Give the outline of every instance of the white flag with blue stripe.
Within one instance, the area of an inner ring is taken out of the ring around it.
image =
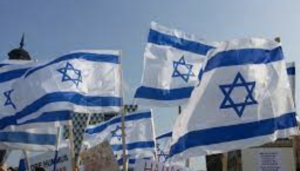
[[[271,40],[252,38],[254,39],[244,39],[225,42],[216,49],[209,52],[208,58],[205,64],[204,73],[199,86],[194,91],[188,105],[178,118],[174,127],[172,138],[172,144],[170,152],[171,160],[179,160],[194,156],[204,155],[218,153],[261,145],[265,143],[274,141],[279,138],[284,138],[299,134],[295,114],[295,108],[286,70],[286,66],[280,44]]]
[[[56,138],[57,128],[53,127],[42,127],[26,129],[25,129],[21,127],[16,126],[12,127],[9,127],[13,129],[0,130],[0,149],[19,149],[31,151],[54,151],[56,148]]]
[[[56,133],[57,129],[53,127],[47,127],[49,128],[41,127],[29,129],[25,129],[23,124],[19,125],[17,124],[15,115],[16,109],[16,104],[12,101],[11,96],[14,91],[12,84],[18,79],[23,76],[30,67],[27,65],[20,65],[23,63],[18,61],[19,65],[14,63],[16,62],[9,61],[0,64],[1,68],[0,69],[0,104],[1,102],[0,109],[0,149],[14,149],[35,150],[40,151],[51,150],[55,150],[56,140]],[[33,127],[37,126],[33,123],[29,124]],[[24,63],[28,63],[26,60]]]
[[[133,156],[153,156],[155,149],[155,141],[154,128],[152,114],[150,110],[144,111],[139,111],[125,115],[125,123],[126,145],[126,151],[128,155]],[[100,124],[87,127],[84,136],[84,143],[90,145],[90,147],[96,145],[105,140],[109,141],[115,154],[118,155],[122,155],[122,142],[121,121],[121,117],[117,116],[106,122]]]
[[[119,112],[122,105],[121,74],[121,61],[119,51],[113,51],[87,50],[85,51],[76,51],[46,62],[38,63],[25,73],[22,79],[20,79],[13,85],[15,93],[12,97],[12,101],[16,104],[17,111],[16,115],[18,124],[21,124],[38,120],[46,120],[55,117],[54,114],[58,117],[62,117],[69,112],[89,113],[112,112]],[[45,113],[48,115],[41,115]]]
[[[209,50],[217,46],[217,43],[207,43],[193,35],[182,32],[174,29],[170,29],[152,22],[144,55],[144,69],[142,81],[142,85],[136,90],[135,97],[136,103],[141,104],[160,106],[177,106],[187,102],[194,88],[199,82],[198,78],[201,67],[206,55]]]

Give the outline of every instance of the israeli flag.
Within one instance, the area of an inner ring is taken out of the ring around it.
[[[153,155],[155,151],[155,139],[153,121],[152,114],[150,110],[140,111],[128,114],[125,117],[125,123],[126,145],[126,151],[128,155],[133,156],[139,156],[143,155],[144,156]],[[91,147],[100,143],[105,140],[109,141],[116,156],[117,155],[122,155],[122,143],[121,116],[117,116],[106,122],[91,126],[87,126],[84,136],[84,143]]]
[[[256,146],[259,146],[268,142],[272,142],[279,138],[286,138],[298,134],[295,109],[293,101],[293,97],[288,79],[285,62],[280,44],[275,41],[257,38],[244,39],[225,42],[216,49],[209,52],[208,58],[205,64],[204,73],[200,84],[193,93],[188,105],[179,116],[174,127],[172,138],[172,144],[170,152],[171,160],[179,160],[191,157],[224,152]]]
[[[199,83],[198,76],[207,52],[217,46],[217,43],[208,43],[200,39],[193,35],[182,32],[174,29],[170,29],[152,22],[144,55],[144,69],[142,81],[142,85],[136,90],[135,97],[136,103],[141,104],[159,106],[177,106],[185,103],[189,99],[194,87]]]
[[[169,156],[170,147],[171,147],[172,136],[172,132],[169,132],[165,133],[157,137],[156,138],[157,157],[158,162],[166,162]]]
[[[45,128],[45,126],[36,128],[28,129],[24,129],[24,125],[18,125],[16,121],[15,113],[16,109],[16,104],[12,101],[11,96],[14,92],[12,85],[14,82],[24,75],[29,68],[29,65],[23,65],[22,62],[15,63],[11,61],[9,61],[0,64],[1,68],[0,69],[0,115],[0,149],[12,149],[35,150],[40,151],[55,150],[56,140],[56,131],[58,130],[52,127]],[[27,61],[23,63],[28,63]]]
[[[85,51],[76,51],[46,62],[37,63],[27,71],[23,77],[13,84],[14,92],[11,97],[11,101],[15,104],[16,115],[18,124],[22,124],[38,120],[47,120],[56,116],[53,114],[61,113],[56,117],[62,117],[71,111],[81,113],[119,112],[122,106],[121,73],[120,55],[118,51],[113,51],[87,50]],[[47,113],[46,116],[41,114]]]

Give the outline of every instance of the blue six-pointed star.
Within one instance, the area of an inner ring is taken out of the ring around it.
[[[6,98],[6,101],[4,105],[5,106],[11,105],[15,110],[16,108],[16,107],[12,100],[11,99],[11,93],[15,90],[12,89],[3,93]]]
[[[242,75],[238,72],[238,73],[234,79],[233,83],[225,85],[221,85],[219,86],[225,97],[224,98],[222,103],[221,104],[220,109],[222,109],[233,108],[234,110],[240,118],[242,116],[246,106],[253,105],[257,104],[257,101],[254,99],[253,94],[254,89],[256,84],[256,82],[246,82]],[[245,97],[243,102],[237,103],[234,102],[231,97],[231,93],[233,92],[234,88],[238,88],[239,87],[244,87],[247,93],[246,97]]]
[[[122,132],[121,131],[122,127],[118,125],[117,125],[115,129],[116,130],[111,131],[112,137],[112,138],[116,137],[119,141],[122,139]]]
[[[57,70],[58,72],[62,73],[63,77],[62,78],[62,82],[68,81],[72,81],[77,87],[81,81],[82,83],[82,78],[81,71],[78,69],[74,68],[74,67],[71,63],[67,62],[66,66]]]
[[[157,143],[156,146],[157,150],[157,154],[159,161],[160,162],[164,162],[168,159],[168,155],[167,154],[162,151],[164,150],[161,150],[159,146],[161,144]],[[159,160],[162,158],[164,160]]]
[[[172,77],[180,77],[186,82],[188,82],[190,77],[194,77],[195,76],[193,72],[192,71],[193,65],[189,64],[186,63],[184,56],[182,56],[179,61],[173,61],[173,66],[174,70],[172,74]],[[179,71],[179,67],[180,67],[184,66],[187,71],[184,73],[181,72],[183,71]]]

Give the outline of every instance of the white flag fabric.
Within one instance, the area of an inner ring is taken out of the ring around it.
[[[23,76],[30,67],[27,65],[22,65],[22,62],[14,63],[16,62],[9,61],[0,64],[0,101],[1,102],[0,109],[0,149],[14,149],[33,150],[42,151],[51,150],[55,150],[56,140],[56,133],[57,129],[50,127],[46,128],[42,127],[30,129],[24,129],[24,125],[18,125],[15,118],[16,107],[15,103],[11,99],[11,95],[14,91],[12,84],[18,79]],[[23,62],[28,64],[28,61]],[[30,125],[34,124],[33,121]]]
[[[250,39],[242,39],[225,42],[216,49],[209,52],[208,58],[205,64],[204,73],[199,86],[195,89],[187,106],[177,120],[173,130],[172,143],[170,154],[171,160],[178,160],[190,157],[218,153],[261,145],[265,143],[274,141],[279,138],[284,138],[299,134],[295,114],[295,108],[286,70],[286,66],[282,52],[281,45],[275,41],[256,38]]]
[[[125,120],[126,147],[127,154],[132,158],[132,156],[142,156],[144,157],[149,156],[153,156],[155,149],[155,139],[153,121],[152,114],[150,110],[144,111],[139,111],[125,115]],[[105,140],[109,141],[115,154],[118,155],[122,155],[122,138],[121,121],[121,117],[117,116],[108,121],[104,123],[100,123],[100,124],[87,127],[84,136],[84,144],[87,144],[91,147],[100,143]]]
[[[17,109],[16,115],[18,124],[28,123],[37,120],[46,120],[54,117],[53,113],[62,113],[56,117],[60,117],[69,112],[89,113],[112,112],[119,112],[122,105],[121,76],[121,62],[119,51],[84,50],[86,51],[76,51],[46,62],[36,63],[31,69],[27,71],[23,78],[14,83],[13,87],[15,92],[12,96],[12,100],[15,104]],[[43,113],[47,113],[47,115],[42,115]]]
[[[199,83],[198,76],[207,52],[215,46],[217,46],[217,43],[207,43],[193,35],[185,33],[181,31],[165,27],[152,22],[144,55],[144,68],[142,81],[142,85],[136,90],[135,97],[136,103],[157,106],[177,106],[185,103],[189,99],[194,87]]]

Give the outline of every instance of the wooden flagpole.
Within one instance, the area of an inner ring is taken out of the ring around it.
[[[60,125],[57,129],[56,140],[56,148],[55,152],[54,161],[53,171],[56,171],[57,159],[59,151],[60,142],[61,136],[61,128]]]
[[[128,169],[127,159],[126,150],[126,141],[125,136],[126,138],[125,123],[125,116],[126,112],[125,110],[125,106],[123,105],[122,107],[121,116],[122,138],[122,149],[123,165],[123,171],[127,171]],[[124,98],[123,87],[123,78],[122,69],[121,72],[121,87],[122,95]],[[121,50],[120,52],[119,50],[120,60],[122,60],[123,55]]]
[[[222,171],[227,171],[228,169],[228,152],[224,153],[222,155]]]
[[[125,125],[125,108],[123,107],[121,115],[123,116],[121,116],[122,120],[122,127],[121,125],[122,129],[122,146],[123,162],[123,171],[127,171],[128,169],[127,159],[126,150],[126,141],[125,136],[126,138]]]
[[[185,160],[185,165],[188,169],[190,166],[190,159],[189,158]],[[179,116],[180,115],[182,111],[181,106],[179,106],[178,109]]]

